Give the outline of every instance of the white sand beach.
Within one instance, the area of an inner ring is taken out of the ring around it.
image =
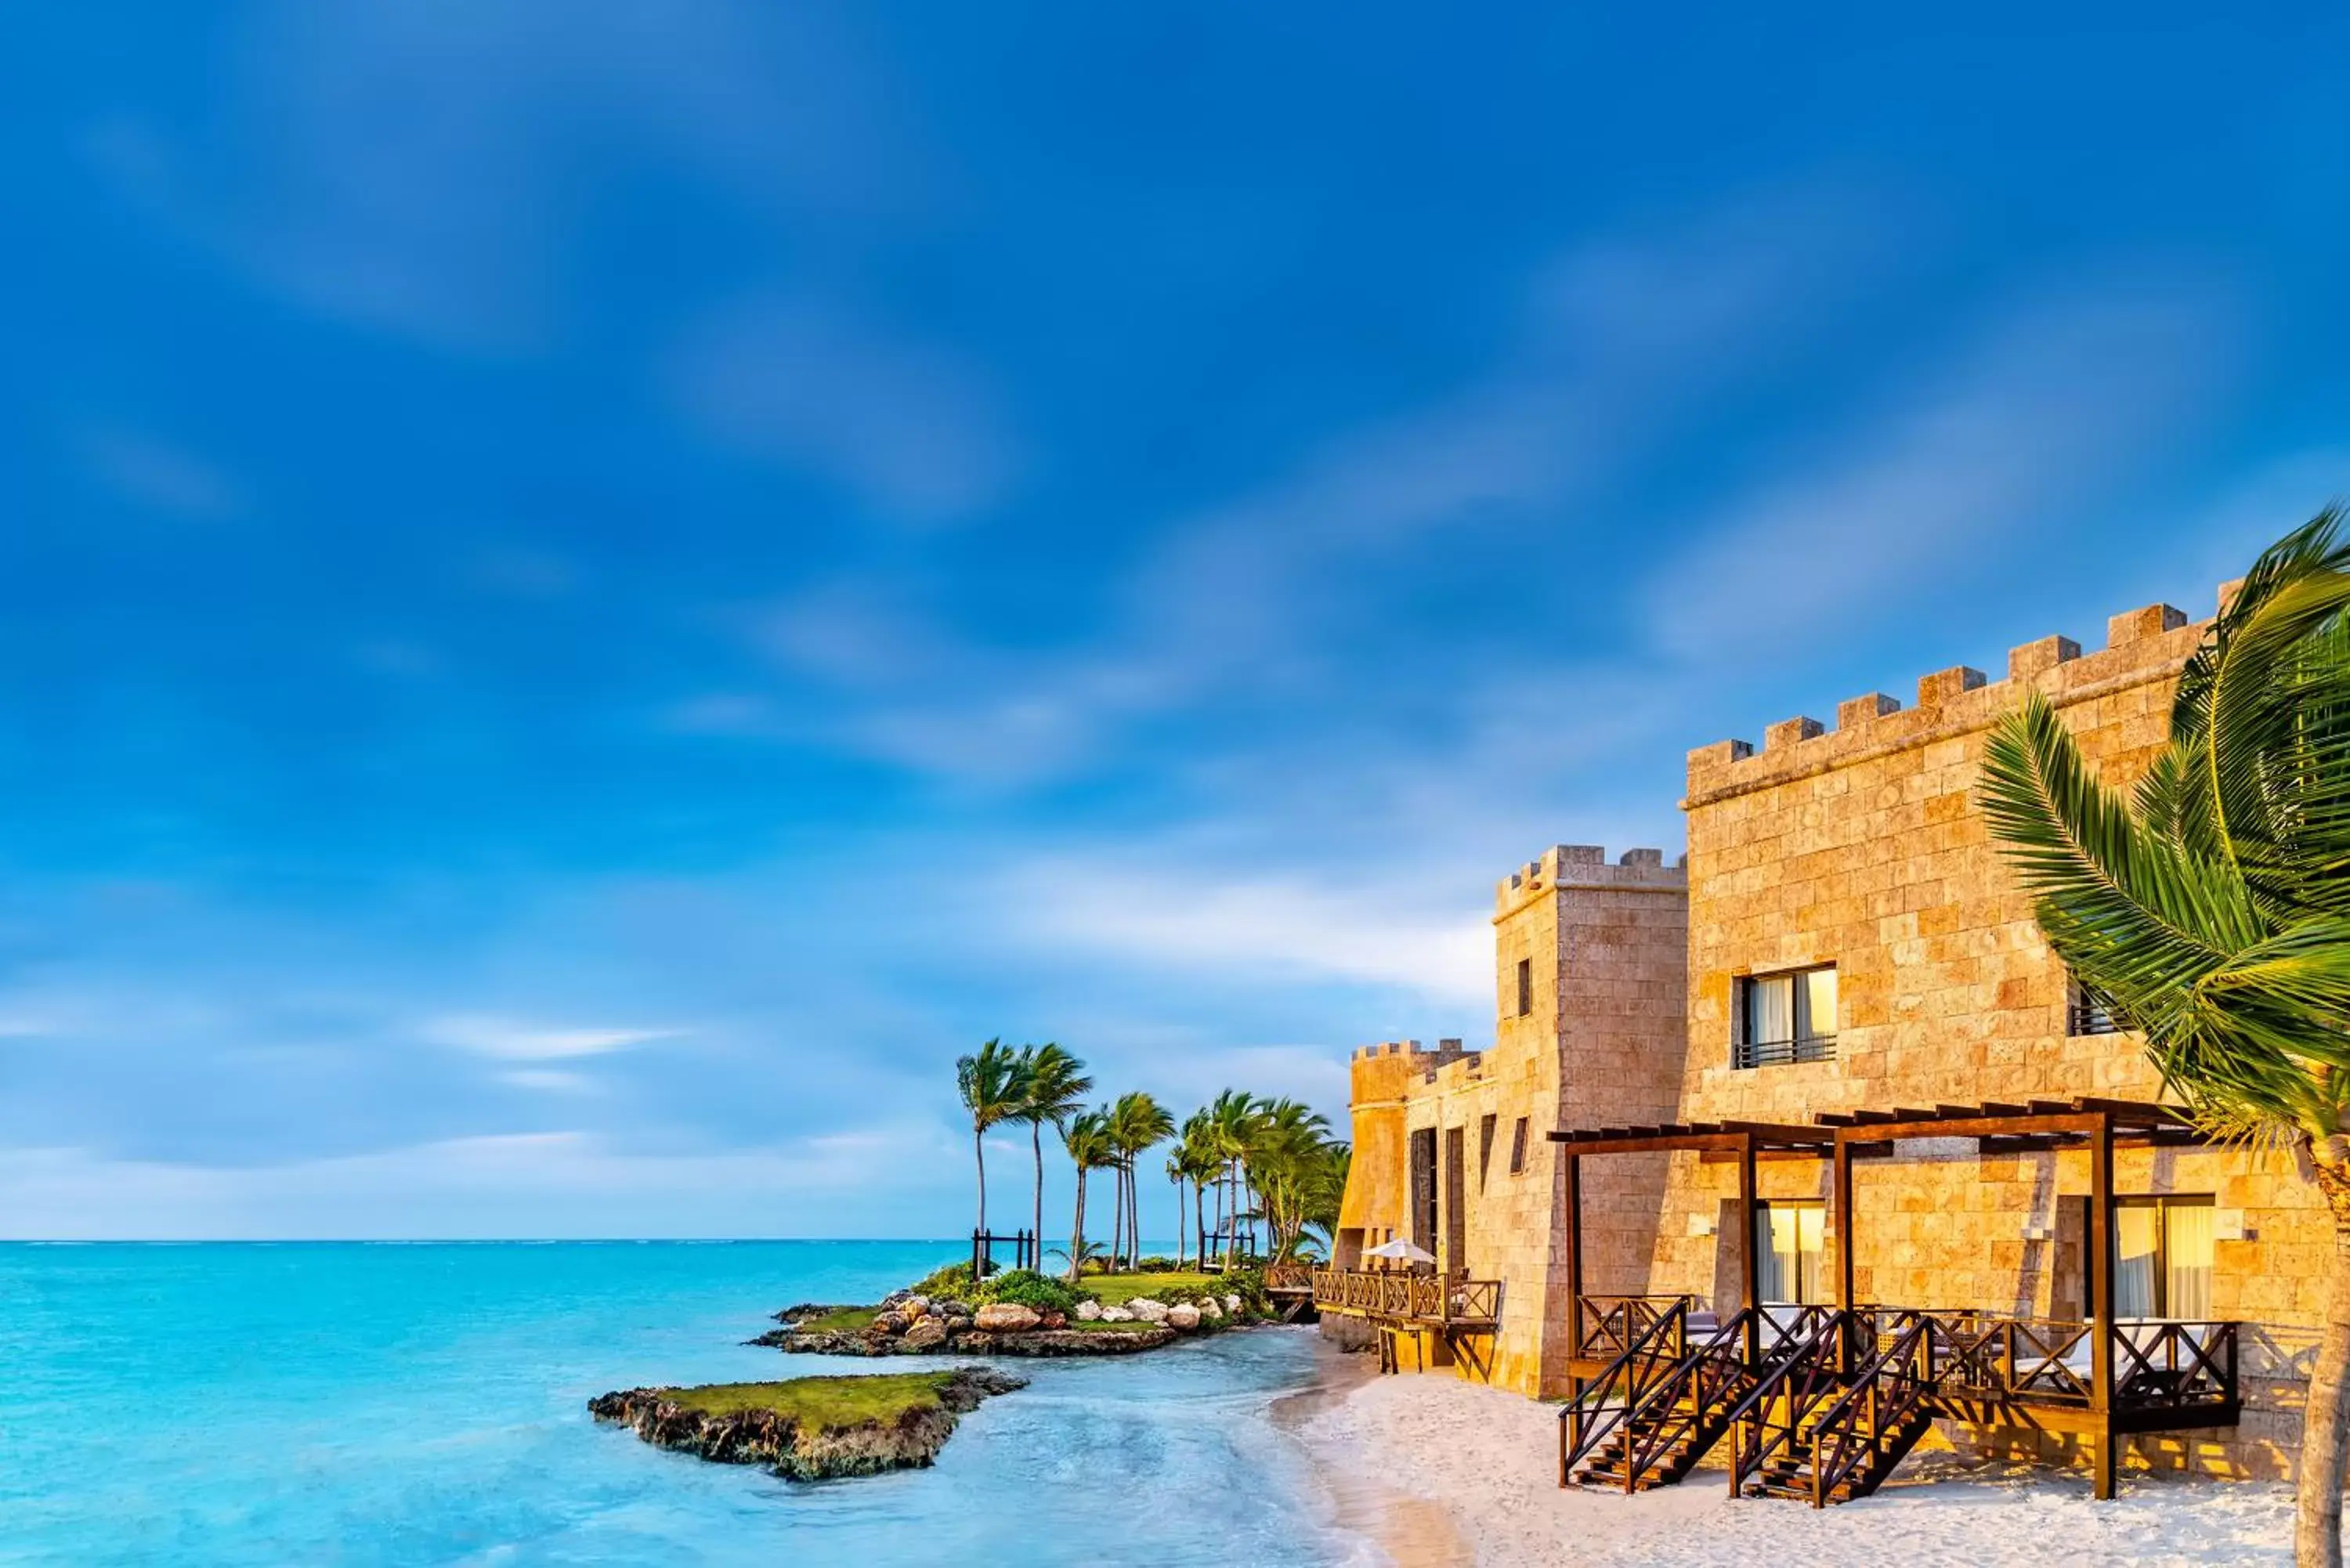
[[[2134,1477],[2112,1502],[2095,1502],[2086,1480],[2052,1471],[1963,1467],[1947,1455],[1916,1459],[1877,1496],[1820,1511],[1794,1503],[1730,1499],[1724,1470],[1702,1469],[1683,1484],[1633,1497],[1560,1490],[1555,1484],[1556,1407],[1443,1376],[1374,1377],[1351,1388],[1301,1424],[1301,1436],[1399,1568],[1554,1568],[1557,1563],[1773,1568],[1790,1561],[1861,1568],[1893,1563],[1904,1568],[2048,1568],[2052,1564],[2284,1565],[2291,1562],[2292,1492],[2285,1485]],[[1384,1519],[1409,1520],[1430,1503],[1449,1513],[1451,1529],[1384,1530]],[[1388,1495],[1396,1506],[1365,1509],[1364,1495]]]

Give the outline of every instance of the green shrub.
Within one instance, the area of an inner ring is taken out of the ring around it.
[[[1238,1294],[1242,1299],[1244,1310],[1257,1314],[1271,1311],[1270,1299],[1266,1292],[1264,1273],[1261,1267],[1232,1270],[1218,1276],[1215,1288],[1219,1293]]]
[[[1027,1270],[1013,1270],[995,1274],[977,1286],[971,1298],[977,1305],[996,1303],[1021,1304],[1041,1312],[1055,1312],[1073,1316],[1084,1297],[1066,1283]]]
[[[1176,1258],[1161,1255],[1148,1255],[1136,1260],[1133,1272],[1176,1272],[1183,1266]]]
[[[910,1288],[912,1293],[931,1298],[968,1299],[972,1290],[972,1272],[971,1263],[965,1262],[944,1266],[913,1283]]]

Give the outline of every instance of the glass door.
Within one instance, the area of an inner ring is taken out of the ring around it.
[[[1758,1302],[1770,1304],[1818,1304],[1825,1300],[1823,1258],[1825,1208],[1819,1201],[1776,1201],[1759,1204],[1755,1211]]]
[[[2213,1199],[2210,1195],[2116,1199],[2114,1215],[2115,1307],[2116,1318],[2202,1319],[2210,1314],[2213,1247]]]

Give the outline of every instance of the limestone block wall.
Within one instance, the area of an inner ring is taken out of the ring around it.
[[[1435,1133],[1440,1212],[1436,1250],[1444,1264],[1503,1284],[1503,1328],[1491,1344],[1467,1344],[1456,1371],[1532,1394],[1559,1392],[1565,1386],[1563,1172],[1545,1135],[1568,1116],[1665,1116],[1680,1083],[1686,928],[1685,879],[1654,850],[1629,850],[1613,866],[1596,846],[1555,846],[1498,885],[1494,921],[1498,1020],[1492,1046],[1471,1054],[1449,1042],[1433,1053],[1391,1044],[1357,1052],[1353,1064],[1356,1156],[1342,1210],[1340,1253],[1410,1231],[1410,1134]],[[1635,1162],[1586,1187],[1586,1265],[1627,1291],[1643,1288],[1664,1178],[1661,1164]],[[1405,1357],[1407,1366],[1439,1362],[1437,1348],[1419,1345]]]
[[[1458,1041],[1444,1041],[1432,1052],[1415,1041],[1384,1043],[1356,1050],[1350,1066],[1350,1114],[1353,1158],[1342,1204],[1334,1261],[1346,1268],[1358,1265],[1363,1250],[1409,1232],[1409,1177],[1405,1111],[1408,1094],[1439,1066],[1463,1054]]]
[[[1988,726],[2032,687],[2052,697],[2102,777],[2130,784],[2165,742],[2177,674],[2208,628],[2164,605],[2114,617],[2102,651],[2054,637],[2012,650],[2003,681],[1960,666],[1920,679],[1913,708],[1876,692],[1841,703],[1834,730],[1805,717],[1770,726],[1762,751],[1731,741],[1690,753],[1686,805],[1690,839],[1688,1033],[1679,1119],[1806,1122],[1822,1111],[2084,1096],[2157,1099],[2161,1085],[2133,1035],[2067,1035],[2065,973],[2038,936],[2029,902],[1991,843],[1974,801]],[[1980,1161],[1970,1147],[1856,1167],[1856,1281],[1862,1300],[2079,1316],[2082,1241],[2064,1226],[2087,1191],[2085,1157],[2051,1155]],[[2237,1438],[2207,1444],[2141,1443],[2139,1456],[2258,1469],[2279,1464],[2298,1396],[2292,1374],[2319,1314],[2329,1235],[2323,1210],[2295,1175],[2246,1153],[2124,1153],[2116,1157],[2116,1192],[2208,1192],[2245,1217],[2246,1240],[2218,1243],[2212,1310],[2257,1324],[2246,1346],[2253,1408]],[[1822,963],[1839,972],[1834,1060],[1742,1070],[1731,1065],[1735,984],[1741,977]],[[1737,1239],[1722,1222],[1735,1167],[1676,1155],[1654,1241],[1654,1286],[1737,1301]],[[1760,1176],[1764,1198],[1824,1197],[1824,1163],[1767,1162]],[[2027,1225],[2045,1224],[2047,1240],[2027,1241]]]
[[[1556,867],[1555,919],[1559,928],[1558,1128],[1649,1123],[1672,1119],[1683,1075],[1688,946],[1687,875],[1664,864],[1659,852],[1634,850],[1615,867],[1570,861]],[[1582,1184],[1585,1289],[1593,1293],[1646,1293],[1668,1171],[1664,1156],[1637,1156],[1586,1163]],[[1558,1228],[1545,1292],[1544,1392],[1563,1394],[1567,1386],[1572,1302],[1566,1290],[1563,1162],[1536,1128]]]

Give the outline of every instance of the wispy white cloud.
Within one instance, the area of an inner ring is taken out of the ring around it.
[[[803,297],[746,301],[702,324],[680,353],[673,370],[676,395],[687,414],[724,442],[813,473],[847,489],[885,516],[925,524],[957,522],[999,501],[1018,474],[1018,452],[997,395],[976,367],[943,348],[893,331],[838,302]]]
[[[499,1082],[514,1087],[534,1092],[558,1095],[581,1095],[597,1092],[597,1082],[586,1074],[562,1069],[522,1068],[503,1073],[498,1075]]]
[[[685,1032],[674,1029],[553,1027],[535,1023],[489,1015],[455,1015],[431,1020],[419,1030],[422,1039],[498,1059],[536,1061],[601,1055],[680,1037]]]
[[[224,1168],[115,1158],[75,1146],[0,1149],[0,1233],[15,1238],[176,1239],[440,1237],[452,1239],[694,1236],[850,1236],[904,1232],[908,1191],[929,1185],[937,1168],[958,1158],[941,1128],[868,1128],[869,1137],[811,1140],[723,1152],[649,1152],[619,1147],[607,1138],[578,1131],[491,1135],[441,1140],[343,1158]],[[809,1193],[829,1194],[821,1213],[809,1209]]]
[[[270,287],[323,313],[452,346],[508,348],[545,337],[564,317],[576,278],[566,254],[603,185],[578,177],[582,167],[609,167],[609,148],[673,161],[685,176],[762,212],[795,218],[884,214],[919,198],[938,172],[906,119],[906,102],[877,81],[845,11],[715,1],[681,10],[619,0],[452,0],[324,6],[283,0],[252,7],[206,84],[220,94],[186,136],[128,118],[97,128],[89,150],[99,169],[154,215]]]
[[[1336,646],[1379,614],[1369,567],[1382,568],[1392,589],[1421,553],[1490,535],[1499,517],[1522,522],[1553,512],[1601,479],[1631,466],[1714,395],[1756,373],[1764,348],[1798,329],[1852,269],[1870,266],[1882,248],[1850,218],[1808,200],[1788,209],[1763,203],[1726,208],[1670,234],[1598,241],[1557,257],[1531,278],[1516,332],[1483,372],[1430,401],[1325,439],[1267,483],[1174,522],[1105,597],[1098,636],[1039,652],[1012,650],[937,623],[907,640],[955,650],[893,685],[861,666],[844,676],[864,691],[857,712],[830,730],[836,743],[960,782],[1009,784],[1059,777],[1087,763],[1119,729],[1241,690],[1321,680]],[[819,667],[801,649],[769,642],[800,673]]]
[[[1473,891],[1450,900],[1396,908],[1391,888],[1374,879],[1311,881],[1288,876],[1220,877],[1211,872],[1137,867],[1128,858],[1109,875],[1100,861],[1044,862],[1010,868],[994,901],[1032,942],[1112,956],[1160,971],[1187,971],[1291,983],[1346,981],[1399,988],[1445,1002],[1475,1003],[1492,997],[1491,926],[1473,909]]]
[[[119,496],[141,505],[191,518],[213,519],[239,512],[245,504],[239,488],[216,466],[184,448],[144,433],[119,428],[92,428],[80,432],[75,444],[86,472]]]
[[[1722,654],[1774,655],[1839,635],[1923,592],[1980,581],[2029,530],[2058,522],[2064,506],[2101,494],[2212,397],[2231,367],[2223,348],[2223,313],[2204,290],[2147,292],[2125,281],[2012,310],[1943,365],[1914,378],[1805,462],[1726,504],[1657,575],[1648,591],[1650,628],[1661,648],[1691,660]]]

